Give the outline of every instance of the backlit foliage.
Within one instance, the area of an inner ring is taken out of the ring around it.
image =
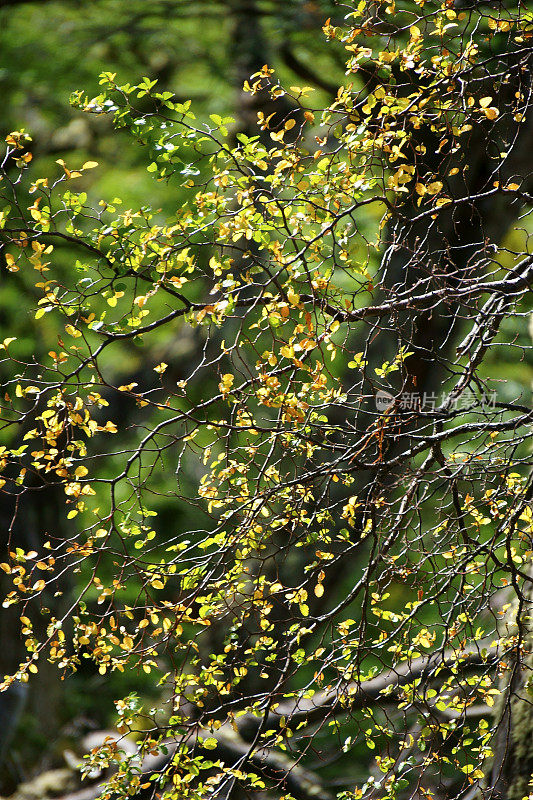
[[[269,65],[250,77],[243,90],[262,104],[255,137],[237,133],[234,120],[213,114],[209,125],[198,124],[193,108],[146,79],[133,87],[104,72],[97,98],[76,91],[72,102],[85,114],[107,114],[141,146],[155,179],[189,187],[188,203],[165,220],[154,201],[138,209],[123,208],[119,197],[94,198],[85,180],[98,163],[57,163],[56,173],[43,178],[32,173],[30,136],[20,131],[9,134],[2,174],[1,232],[6,270],[35,280],[34,328],[57,342],[43,359],[21,360],[13,337],[0,344],[7,381],[2,402],[2,491],[14,495],[61,490],[68,536],[42,529],[40,550],[25,552],[11,539],[9,561],[0,565],[13,581],[3,607],[18,606],[28,657],[3,684],[28,680],[48,658],[66,680],[88,660],[99,673],[144,670],[160,688],[160,708],[152,710],[133,695],[116,701],[120,733],[134,732],[144,758],[121,758],[112,745],[93,753],[92,762],[119,765],[103,796],[129,796],[141,789],[176,798],[227,797],[231,788],[247,797],[324,798],[466,797],[476,787],[490,791],[509,686],[527,695],[532,517],[529,376],[509,386],[499,381],[494,354],[511,347],[516,363],[528,358],[527,293],[533,276],[527,231],[531,178],[523,152],[531,123],[532,16],[523,6],[364,0],[323,25],[323,35],[346,57],[346,81],[329,107],[316,107],[311,86],[283,86]],[[130,355],[161,352],[161,358],[133,375]],[[482,169],[470,156],[479,136],[485,143]],[[179,509],[192,506],[195,526],[182,527]],[[45,637],[33,633],[39,616],[48,619]],[[53,595],[69,594],[56,614]]]

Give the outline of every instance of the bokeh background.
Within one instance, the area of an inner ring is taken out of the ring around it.
[[[208,121],[210,114],[233,117],[232,130],[254,133],[257,111],[269,112],[256,106],[241,90],[243,81],[266,63],[275,68],[282,83],[313,86],[317,108],[331,102],[345,78],[345,53],[341,47],[328,44],[321,28],[327,18],[340,22],[349,9],[328,0],[113,0],[0,0],[0,85],[2,138],[10,131],[24,129],[32,136],[33,174],[49,178],[57,173],[56,160],[62,158],[74,167],[88,160],[98,161],[99,167],[84,174],[75,188],[92,199],[120,197],[124,209],[149,205],[161,209],[161,216],[172,215],[184,198],[179,183],[155,183],[147,168],[148,158],[141,147],[130,147],[130,134],[113,131],[108,117],[83,114],[69,105],[70,95],[77,90],[90,97],[99,92],[98,76],[103,70],[116,73],[118,82],[158,79],[161,89],[173,91],[180,102],[191,99],[197,119]],[[135,691],[146,703],[160,704],[161,698],[151,676],[141,673],[101,675],[89,661],[65,682],[56,668],[45,664],[26,692],[0,698],[0,794],[9,796],[22,781],[64,764],[65,751],[75,751],[86,732],[113,726],[113,699]],[[17,352],[22,361],[40,357],[56,344],[57,330],[44,320],[37,339],[31,309],[38,298],[31,276],[7,271],[1,264],[0,337],[18,337]],[[5,551],[8,533],[26,549],[39,545],[37,538],[45,528],[57,536],[65,524],[61,498],[50,490],[23,502],[15,510],[11,499],[0,498],[0,544]],[[164,360],[180,365],[197,346],[188,329],[170,330],[152,338],[149,351],[126,345],[120,360],[110,366],[118,383],[134,380],[141,374],[153,375],[153,366]],[[528,391],[533,375],[532,356],[520,358],[510,348],[498,351],[498,361],[488,359],[489,376],[501,380],[500,397],[512,399]],[[12,673],[24,653],[24,644],[18,633],[18,613],[9,609],[0,615],[0,674]],[[194,529],[197,524],[193,507],[160,500],[157,529]],[[531,224],[527,218],[523,226],[513,225],[505,237],[509,256],[525,249]],[[71,271],[76,255],[66,246],[56,248],[56,266]],[[67,601],[71,585],[48,599],[54,611]],[[526,318],[516,333],[516,344],[529,344]],[[502,329],[502,339],[511,340],[514,331]],[[189,473],[191,493],[199,474]],[[138,411],[125,407],[119,410],[125,417]],[[369,230],[378,218],[368,218]],[[110,419],[118,409],[110,409]]]

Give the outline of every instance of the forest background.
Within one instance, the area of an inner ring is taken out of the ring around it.
[[[98,166],[85,172],[75,189],[93,199],[119,196],[123,210],[156,203],[163,216],[171,216],[185,200],[186,190],[178,181],[154,183],[143,149],[126,146],[131,137],[127,132],[113,130],[109,117],[85,115],[68,104],[73,91],[80,90],[90,97],[99,93],[99,75],[104,71],[118,75],[116,81],[136,83],[143,77],[174,93],[178,103],[190,100],[200,124],[214,119],[231,133],[255,134],[258,111],[266,118],[272,109],[242,91],[243,83],[268,63],[285,85],[306,85],[314,89],[313,103],[319,108],[334,102],[338,87],[345,82],[345,51],[328,43],[323,28],[325,21],[341,23],[347,8],[327,0],[229,0],[225,2],[185,0],[104,0],[72,2],[0,0],[0,95],[2,99],[2,136],[24,128],[32,138],[33,171],[44,177],[56,174],[58,159],[78,164],[97,162]],[[0,720],[17,720],[16,730],[7,724],[2,757],[0,794],[10,795],[18,784],[63,763],[65,750],[74,749],[87,730],[111,728],[117,722],[113,701],[135,692],[145,704],[158,706],[162,698],[149,672],[129,671],[100,674],[96,665],[85,661],[77,673],[62,682],[55,666],[44,663],[25,694],[0,711]],[[32,311],[38,299],[33,283],[24,272],[12,272],[2,263],[2,290],[0,296],[0,338],[17,337],[19,359],[41,361],[56,344],[58,331],[53,319],[42,323],[37,337]],[[166,378],[178,383],[198,344],[192,327],[174,331],[163,327],[141,351],[134,343],[122,348],[120,360],[106,365],[114,384],[149,381],[160,363],[170,364]],[[483,365],[485,379],[498,381],[498,398],[505,403],[527,398],[533,378],[533,359],[528,348],[530,341],[525,304],[520,317],[504,321],[500,334],[524,349],[521,359],[511,347],[489,353]],[[27,549],[32,547],[32,537],[44,528],[59,531],[65,524],[61,502],[53,493],[43,493],[38,502],[28,500],[17,509],[16,527]],[[165,495],[167,487],[162,486],[154,526],[159,534],[198,527],[195,507]],[[506,245],[501,259],[512,267],[513,253],[527,251],[532,223],[526,214],[521,224],[501,213],[495,221],[491,235]],[[15,671],[24,651],[18,635],[18,615],[8,610],[0,616],[0,675]],[[13,507],[10,498],[0,500],[1,536],[12,529]],[[69,271],[76,252],[66,244],[56,249],[56,265]],[[369,205],[360,223],[363,232],[376,226],[381,210]],[[201,462],[183,478],[191,496],[203,473]],[[393,586],[391,604],[401,607],[409,595],[402,583]],[[124,406],[109,408],[109,419],[136,413],[124,399]],[[366,777],[365,755],[353,770],[354,781]],[[435,392],[429,372],[417,388]],[[325,766],[323,777],[334,784],[335,768]],[[342,380],[346,366],[342,360],[332,368]],[[11,584],[2,577],[0,587],[5,594]],[[315,143],[320,148],[320,131],[317,125]],[[133,603],[138,587],[129,586]],[[197,386],[198,399],[204,388]],[[348,584],[348,575],[339,576]]]
[[[68,103],[74,91],[81,90],[90,97],[99,93],[99,75],[105,70],[117,74],[117,81],[157,80],[160,89],[172,91],[179,102],[190,100],[200,122],[210,122],[210,116],[233,117],[232,130],[255,133],[257,109],[242,89],[245,80],[267,63],[275,67],[289,84],[309,84],[317,91],[313,103],[324,106],[333,100],[344,77],[344,52],[329,47],[322,27],[328,16],[343,20],[345,9],[328,0],[149,0],[77,0],[1,1],[0,6],[0,96],[2,100],[1,137],[21,128],[31,135],[35,174],[53,176],[60,158],[75,162],[97,161],[100,168],[87,172],[76,188],[94,198],[120,196],[124,210],[154,203],[154,196],[163,216],[171,215],[185,200],[188,191],[177,182],[156,184],[147,169],[146,152],[131,147],[129,133],[114,130],[110,118],[84,115]],[[63,762],[62,751],[90,729],[111,727],[116,722],[113,700],[134,691],[156,703],[160,698],[151,678],[143,673],[113,673],[101,677],[96,668],[82,671],[64,684],[54,666],[43,667],[24,699],[16,735],[12,728],[10,703],[0,715],[9,730],[9,755],[6,741],[0,794],[9,794],[18,783]],[[22,357],[39,359],[56,345],[57,329],[50,324],[46,341],[37,338],[31,310],[37,298],[33,284],[21,273],[9,273],[2,262],[2,290],[0,294],[1,338],[18,337]],[[148,352],[126,347],[114,369],[119,384],[143,373],[148,377],[159,362],[186,363],[196,347],[189,330],[177,338],[164,331]],[[62,510],[55,496],[44,496],[37,507],[30,503],[18,528],[29,526],[27,544],[38,541],[41,526],[62,527]],[[0,613],[0,642],[9,644],[0,648],[0,675],[13,672],[25,651],[18,634],[18,616]],[[174,499],[158,509],[161,528],[177,526],[184,530],[196,527],[195,511]],[[2,545],[5,549],[13,512],[12,503],[4,497],[0,509]],[[66,246],[57,252],[66,269],[77,254]],[[190,484],[190,492],[202,473],[200,465]],[[0,576],[4,595],[10,583]],[[530,377],[525,371],[519,379],[526,385]]]

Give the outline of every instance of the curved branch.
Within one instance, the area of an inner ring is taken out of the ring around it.
[[[339,689],[318,692],[309,700],[298,699],[291,703],[281,703],[270,713],[267,722],[267,728],[279,728],[281,718],[285,717],[292,725],[307,724],[319,721],[328,713],[335,711],[347,713],[369,707],[385,697],[389,700],[396,697],[401,688],[416,680],[426,681],[453,667],[470,668],[476,666],[494,666],[498,661],[498,650],[493,648],[484,654],[481,647],[473,646],[464,650],[449,650],[444,653],[435,653],[427,657],[420,657],[409,662],[405,662],[364,682],[352,681]],[[260,721],[251,714],[238,721],[239,730],[248,736],[251,730],[259,725]]]

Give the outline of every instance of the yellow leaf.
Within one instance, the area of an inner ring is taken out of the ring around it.
[[[83,165],[81,169],[85,170],[88,169],[92,169],[98,166],[98,162],[92,161],[88,161],[83,164]]]
[[[233,384],[235,379],[233,374],[228,373],[223,375],[219,384],[219,388],[222,393],[227,393],[231,388]]]
[[[71,336],[74,338],[78,338],[82,336],[81,332],[79,331],[70,324],[65,325],[65,331]]]
[[[296,293],[294,291],[290,286],[287,292],[287,298],[289,302],[292,306],[296,306],[299,304],[300,300],[300,296]]]
[[[205,740],[204,739],[203,746],[204,748],[210,750],[216,749],[216,748],[218,744],[217,740],[211,737]]]

